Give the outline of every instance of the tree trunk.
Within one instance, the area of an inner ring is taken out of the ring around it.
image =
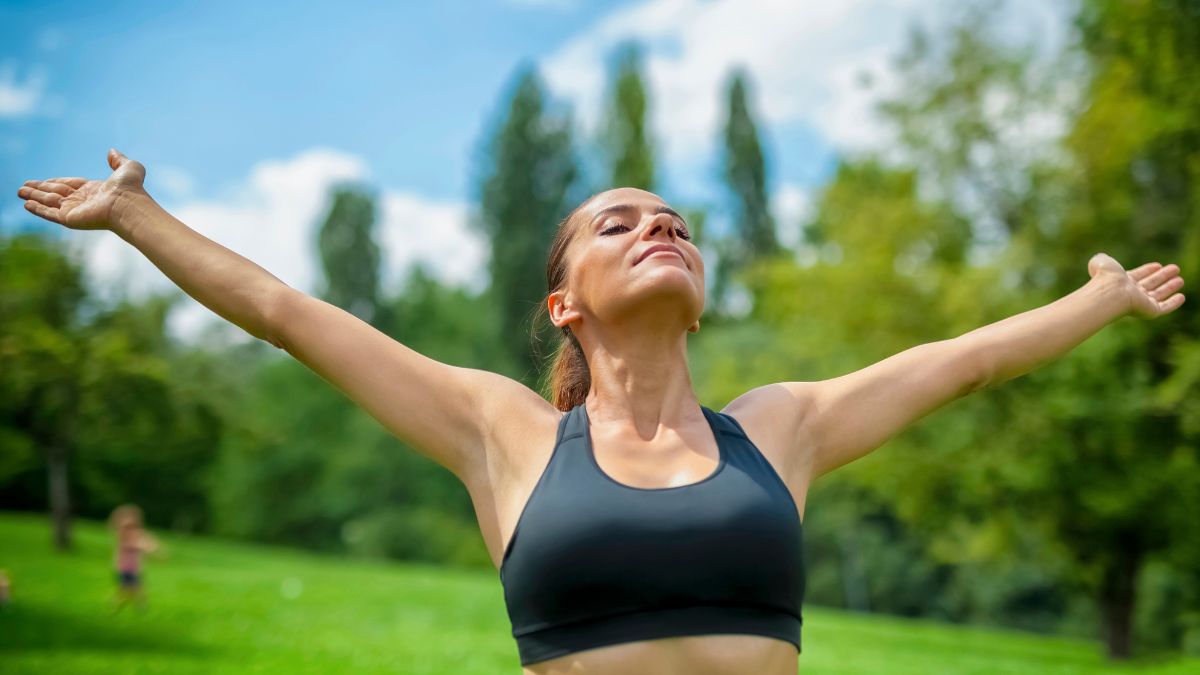
[[[70,526],[70,512],[71,508],[68,478],[68,444],[61,436],[52,440],[47,449],[48,490],[55,548],[60,551],[70,550],[72,546]]]
[[[1113,660],[1125,660],[1131,657],[1132,639],[1132,625],[1137,577],[1142,561],[1142,551],[1136,543],[1127,540],[1122,542],[1116,555],[1104,571],[1100,591],[1102,635],[1106,645],[1109,658]]]

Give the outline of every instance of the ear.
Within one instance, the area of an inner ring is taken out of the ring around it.
[[[547,296],[547,303],[549,316],[551,321],[555,326],[560,329],[566,326],[573,321],[578,320],[582,315],[577,311],[571,308],[567,296],[567,292],[559,290],[552,293]]]

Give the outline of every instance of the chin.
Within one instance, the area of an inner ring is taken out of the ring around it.
[[[650,283],[636,283],[625,288],[621,298],[615,301],[616,309],[622,312],[643,311],[651,307],[654,313],[683,310],[689,308],[685,313],[696,316],[703,308],[704,298],[703,293],[696,290],[695,279],[678,277],[667,280],[666,275],[660,276],[656,279],[646,280]]]

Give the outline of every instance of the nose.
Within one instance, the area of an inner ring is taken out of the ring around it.
[[[666,239],[673,243],[677,236],[675,229],[673,216],[666,213],[661,213],[653,215],[647,229],[647,236],[652,238],[657,236],[663,231],[667,232]]]

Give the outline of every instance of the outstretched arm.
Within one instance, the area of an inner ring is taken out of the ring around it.
[[[143,530],[139,533],[136,546],[146,553],[154,553],[159,552],[162,548],[159,541],[152,534]]]
[[[546,410],[552,406],[525,385],[496,373],[444,364],[416,352],[340,308],[291,288],[260,266],[196,232],[164,210],[141,188],[146,169],[113,149],[108,156],[114,174],[105,182],[76,178],[57,178],[46,181],[28,181],[18,191],[30,212],[73,229],[110,229],[134,246],[190,296],[254,336],[287,351],[366,410],[388,430],[465,481],[483,467],[493,421],[503,412]]]
[[[982,386],[991,386],[1019,376],[1062,356],[1115,319],[1128,315],[1144,318],[1153,318],[1173,311],[1184,303],[1184,294],[1176,292],[1185,283],[1176,264],[1164,266],[1156,262],[1148,263],[1128,272],[1114,259],[1104,254],[1098,254],[1089,261],[1089,271],[1093,276],[1083,287],[1049,304],[977,329],[961,336],[970,340],[974,351],[984,363],[986,378]]]
[[[1089,261],[1090,279],[1084,286],[1053,302],[982,327],[950,339],[919,345],[852,373],[824,381],[779,383],[792,397],[793,416],[798,416],[795,452],[808,455],[799,463],[808,465],[811,480],[868,453],[916,421],[949,402],[970,393],[1016,377],[1060,357],[1116,319],[1128,315],[1148,318],[1171,312],[1183,303],[1183,296],[1175,292],[1184,284],[1177,266],[1150,263],[1128,272],[1109,256],[1100,253]]]
[[[78,230],[110,230],[135,247],[186,293],[222,317],[256,337],[278,345],[272,332],[271,313],[280,296],[293,290],[260,266],[189,228],[158,205],[143,188],[145,166],[112,149],[107,156],[113,174],[104,181],[75,177],[26,181],[18,191],[27,210],[47,220]]]

